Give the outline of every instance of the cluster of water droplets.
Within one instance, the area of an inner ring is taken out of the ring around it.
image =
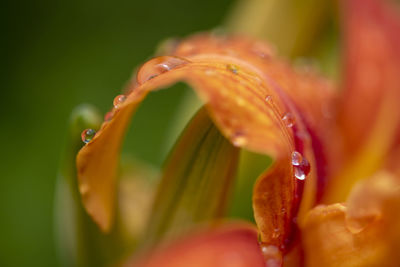
[[[138,71],[136,78],[138,86],[153,78],[163,73],[167,72],[171,70],[189,63],[189,61],[185,59],[179,57],[171,56],[160,56],[152,59],[145,63]],[[122,94],[115,97],[113,101],[113,109],[105,114],[104,119],[105,122],[108,122],[112,120],[115,114],[121,107],[126,100],[128,96]],[[82,140],[85,144],[89,143],[93,139],[96,134],[96,131],[92,129],[86,129],[81,133]]]
[[[261,242],[260,245],[261,251],[263,255],[266,262],[266,266],[271,267],[277,267],[282,266],[282,255],[280,250],[277,246],[266,244]]]
[[[292,154],[291,162],[294,169],[294,175],[297,179],[301,180],[305,180],[306,176],[309,174],[310,170],[310,165],[308,161],[300,152],[296,151],[295,150]]]
[[[161,74],[169,71],[178,67],[180,67],[190,62],[186,59],[174,56],[160,56],[162,57],[157,57],[150,60],[143,65],[139,70],[137,74],[137,83],[140,85],[151,79],[155,78]]]

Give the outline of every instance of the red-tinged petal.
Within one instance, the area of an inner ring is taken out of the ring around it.
[[[326,118],[330,116],[332,112],[332,106],[336,91],[329,81],[319,76],[312,70],[302,71],[295,71],[288,63],[277,57],[272,49],[264,43],[255,41],[244,36],[237,36],[222,38],[218,38],[208,35],[197,35],[178,46],[171,52],[175,55],[185,57],[190,57],[195,55],[208,54],[228,55],[237,58],[243,59],[248,63],[255,67],[259,76],[275,85],[273,97],[277,96],[283,99],[286,105],[292,105],[300,112],[308,127],[312,129],[318,134],[325,125]]]
[[[339,149],[338,154],[332,161],[345,167],[344,173],[339,174],[343,178],[332,179],[331,191],[327,197],[327,202],[344,201],[352,186],[357,180],[370,175],[380,168],[384,159],[398,140],[400,125],[400,111],[398,103],[400,96],[400,35],[400,12],[382,0],[350,0],[343,2],[344,18],[345,68],[344,91],[339,112],[339,126],[341,134],[340,138],[336,137],[333,149]],[[341,137],[343,141],[342,148],[338,143]],[[335,138],[338,133],[334,132],[331,138]]]
[[[292,111],[297,111],[295,117],[303,125],[298,127],[295,131],[296,145],[300,146],[299,151],[308,146],[303,144],[310,141],[317,166],[316,171],[318,177],[318,181],[312,181],[313,186],[307,186],[307,198],[310,199],[305,206],[304,210],[306,210],[310,203],[314,201],[315,195],[319,199],[324,191],[326,171],[326,157],[323,143],[327,125],[330,121],[334,113],[333,106],[337,92],[329,81],[320,77],[311,69],[305,71],[295,70],[286,62],[281,59],[276,57],[273,50],[262,42],[255,42],[254,40],[241,36],[226,37],[217,38],[207,35],[198,35],[175,47],[171,52],[175,55],[184,57],[188,57],[200,54],[217,55],[227,55],[238,58],[244,59],[255,68],[260,77],[272,84],[274,90],[265,98],[272,103],[278,98],[283,101],[284,107],[280,106],[280,102],[274,103],[278,109],[289,109]]]
[[[346,204],[334,204],[327,206],[319,206],[310,211],[302,228],[302,233],[305,256],[307,266],[399,266],[400,262],[400,230],[398,226],[400,222],[400,216],[396,211],[400,209],[400,177],[386,171],[382,171],[357,185],[352,192]]]
[[[261,250],[258,244],[256,229],[252,227],[238,224],[239,225],[226,225],[223,227],[194,234],[186,237],[171,244],[162,246],[148,254],[141,257],[141,259],[131,261],[124,266],[157,267],[161,266],[166,267],[249,267],[266,266]]]
[[[140,103],[150,91],[167,86],[181,80],[187,82],[204,102],[211,118],[224,136],[235,145],[258,153],[271,155],[276,159],[276,163],[284,170],[277,175],[270,174],[259,179],[276,180],[268,186],[264,186],[265,190],[276,190],[272,196],[278,200],[274,201],[261,197],[254,206],[267,207],[271,213],[277,213],[281,206],[271,206],[289,191],[292,196],[281,201],[288,210],[288,215],[282,216],[283,223],[269,222],[265,220],[260,229],[264,233],[269,230],[263,229],[267,224],[267,229],[278,228],[284,239],[288,237],[287,229],[283,229],[280,225],[288,225],[295,213],[297,203],[294,199],[297,193],[301,193],[295,174],[296,168],[292,167],[291,158],[293,152],[297,151],[304,155],[312,170],[306,181],[305,210],[313,204],[316,187],[316,168],[308,130],[312,129],[313,134],[322,123],[323,117],[320,105],[329,99],[329,91],[323,82],[316,78],[306,79],[306,87],[300,81],[303,76],[291,70],[287,65],[272,57],[264,45],[241,38],[223,39],[207,37],[200,35],[186,41],[179,45],[174,53],[182,57],[161,57],[150,60],[137,73],[137,82],[131,85],[131,92],[123,103],[119,103],[112,119],[104,123],[92,141],[82,148],[77,158],[78,176],[84,204],[89,213],[104,230],[109,229],[112,221],[114,192],[119,151],[128,121]],[[311,90],[315,94],[311,100]],[[304,99],[309,105],[301,103]],[[280,183],[286,186],[275,186]]]

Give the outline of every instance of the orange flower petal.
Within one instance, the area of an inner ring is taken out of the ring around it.
[[[237,224],[235,225],[226,225],[213,230],[198,233],[184,238],[166,246],[164,245],[157,249],[153,250],[151,254],[142,256],[142,259],[131,261],[124,266],[157,267],[161,266],[166,267],[205,267],[203,266],[212,267],[246,267],[250,266],[255,267],[265,267],[265,262],[258,243],[256,229],[245,225]]]
[[[400,222],[400,216],[396,211],[400,209],[400,178],[388,172],[383,171],[364,181],[354,188],[346,204],[334,204],[327,206],[319,206],[310,211],[302,228],[302,233],[307,266],[399,266],[400,262],[400,230],[398,226]]]
[[[308,196],[305,201],[307,208],[313,203],[316,185],[316,170],[308,130],[315,132],[323,119],[320,104],[328,99],[329,91],[325,83],[316,78],[305,79],[307,86],[300,82],[303,76],[293,71],[285,64],[273,58],[264,45],[240,38],[224,39],[207,37],[200,35],[181,43],[173,53],[182,57],[159,57],[151,60],[142,66],[137,75],[137,82],[131,85],[131,91],[126,99],[118,97],[112,119],[105,122],[92,141],[82,148],[77,157],[78,177],[84,205],[89,213],[104,230],[108,230],[112,223],[117,166],[119,152],[123,137],[130,118],[140,103],[149,92],[182,80],[188,83],[205,103],[210,116],[223,135],[235,145],[258,153],[272,155],[280,166],[286,165],[284,176],[268,175],[268,179],[277,179],[289,187],[278,186],[279,191],[274,192],[274,197],[280,198],[286,190],[294,194],[296,180],[294,177],[296,169],[292,167],[291,155],[296,150],[305,155],[312,167],[312,172],[307,179]],[[271,213],[275,213],[279,207],[270,207],[269,204],[278,203],[263,199],[268,202],[263,204],[261,198],[255,205],[268,206]],[[295,213],[289,213],[286,220]],[[294,196],[283,201],[291,201]],[[295,205],[286,202],[285,206]]]
[[[391,150],[399,136],[400,122],[400,112],[398,102],[400,98],[400,39],[398,34],[400,30],[400,13],[396,11],[394,7],[387,4],[383,1],[373,0],[352,0],[343,2],[345,22],[345,70],[344,90],[339,111],[339,125],[343,140],[343,145],[339,154],[341,155],[334,160],[347,165],[341,179],[333,179],[333,183],[330,187],[332,192],[327,198],[330,203],[344,200],[356,181],[370,175],[382,166],[383,160]],[[334,149],[340,148],[336,141]]]

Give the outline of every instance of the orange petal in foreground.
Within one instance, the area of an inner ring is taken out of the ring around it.
[[[305,76],[292,70],[283,62],[273,57],[265,45],[239,37],[219,38],[199,34],[183,42],[168,56],[155,58],[144,64],[137,74],[137,81],[131,84],[128,95],[116,98],[115,107],[93,139],[80,150],[77,159],[77,166],[80,190],[85,208],[104,231],[109,230],[113,221],[116,175],[120,149],[129,120],[141,102],[150,91],[169,86],[178,81],[185,81],[192,87],[203,102],[211,118],[222,134],[236,146],[245,148],[253,152],[270,155],[275,159],[274,171],[261,175],[255,186],[254,206],[256,219],[259,226],[262,242],[282,246],[291,233],[292,220],[296,215],[304,182],[306,187],[302,208],[306,210],[314,203],[317,184],[316,178],[319,167],[315,165],[313,143],[318,139],[317,131],[318,125],[322,125],[323,118],[320,104],[329,102],[331,91],[325,82],[309,74]],[[308,135],[311,130],[313,139]],[[272,229],[275,234],[270,235]]]
[[[400,249],[400,217],[397,211],[400,209],[400,177],[388,171],[381,171],[372,177],[358,184],[353,190],[346,204],[334,204],[327,206],[319,206],[311,210],[302,228],[302,233],[307,266],[397,266],[400,261],[399,253]]]
[[[194,234],[166,246],[165,245],[159,248],[154,250],[149,254],[142,257],[142,259],[132,261],[124,266],[157,267],[161,266],[168,267],[226,267],[246,267],[250,266],[255,267],[265,267],[265,262],[258,244],[257,233],[256,229],[248,226],[240,225],[225,225],[227,226]]]

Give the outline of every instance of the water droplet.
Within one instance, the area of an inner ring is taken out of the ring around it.
[[[104,117],[104,121],[111,121],[114,115],[114,112],[112,111],[108,112],[107,112]]]
[[[287,128],[288,127],[293,127],[294,123],[295,123],[294,116],[289,112],[285,114],[282,118],[283,121]]]
[[[184,65],[190,62],[183,58],[172,56],[160,56],[162,57],[157,57],[150,60],[145,63],[139,70],[136,78],[139,85],[161,74],[183,65]]]
[[[263,243],[261,243],[260,246],[263,253],[266,254],[264,253],[271,254],[275,254],[279,253],[279,251],[278,247],[274,246],[275,245],[270,245]]]
[[[96,131],[92,129],[86,129],[82,132],[81,136],[82,140],[84,143],[88,143],[93,139],[96,134]]]
[[[291,159],[293,167],[294,167],[294,175],[297,179],[301,180],[305,180],[306,177],[310,171],[310,166],[308,161],[300,152],[294,151],[292,154],[292,159]]]
[[[301,169],[296,167],[295,169],[294,167],[294,174],[297,179],[301,180],[305,180],[306,176],[305,174]]]
[[[238,67],[236,65],[232,64],[228,64],[226,67],[228,70],[235,74],[239,73],[238,72]]]
[[[124,95],[119,95],[115,97],[113,101],[114,108],[117,109],[119,108],[126,99],[127,97]]]
[[[295,150],[292,154],[292,165],[297,166],[298,166],[302,163],[303,159],[303,156],[301,155],[302,154],[296,151]]]
[[[235,133],[232,137],[232,141],[234,146],[239,147],[243,146],[247,143],[247,139],[243,132],[238,131],[238,132]]]
[[[260,243],[260,245],[261,251],[263,255],[267,265],[265,266],[271,267],[269,266],[277,267],[281,266],[282,262],[282,254],[280,250],[277,246],[265,244],[266,243]]]
[[[272,103],[272,96],[271,95],[267,95],[265,98],[265,101],[271,103]]]

